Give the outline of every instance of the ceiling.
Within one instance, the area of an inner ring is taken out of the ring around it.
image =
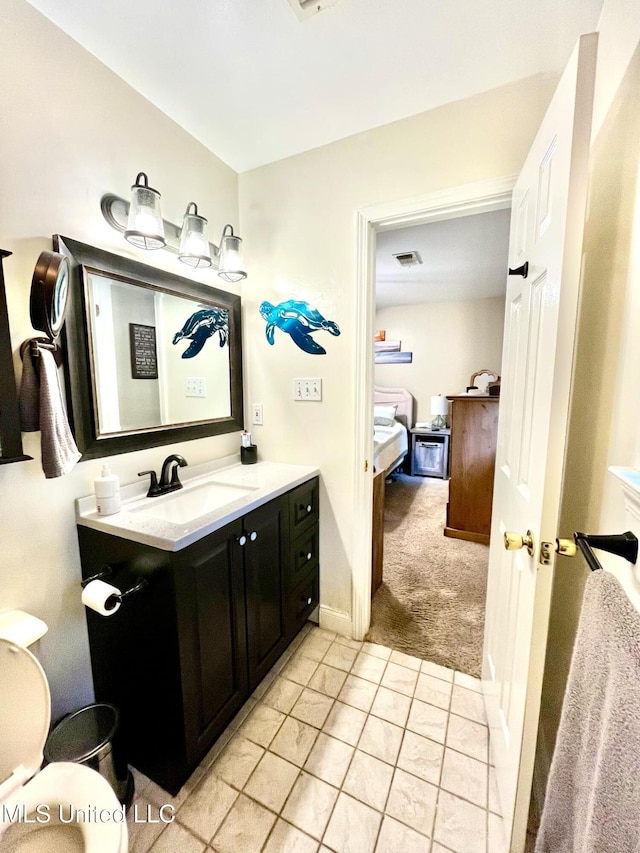
[[[578,35],[595,29],[603,0],[421,0],[337,0],[319,13],[300,20],[286,0],[58,0],[28,0],[32,4],[233,168],[240,172],[538,73],[557,73],[564,67]]]
[[[377,238],[376,261],[376,309],[421,303],[503,297],[506,290],[510,213],[510,208],[378,233]],[[399,265],[393,253],[418,251],[423,264],[405,268]]]

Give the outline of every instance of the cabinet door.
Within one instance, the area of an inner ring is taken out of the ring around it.
[[[242,550],[237,541],[241,533],[241,523],[237,522],[211,535],[189,551],[188,563],[178,567],[175,574],[177,591],[185,724],[188,761],[197,760],[227,724],[247,695],[246,636]]]
[[[283,496],[249,513],[244,519],[244,532],[247,539],[243,549],[245,561],[248,669],[250,691],[256,686],[283,652],[287,644],[283,594],[283,581],[286,574],[286,562],[288,558],[288,514],[289,508],[287,496]]]

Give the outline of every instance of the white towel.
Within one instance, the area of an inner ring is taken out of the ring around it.
[[[587,580],[583,603],[536,847],[536,853],[635,853],[640,850],[640,614],[634,609],[619,583],[610,572],[594,571]]]
[[[38,346],[39,376],[34,368],[30,353],[30,341],[23,344],[23,373],[19,401],[21,423],[23,431],[41,431],[41,451],[42,467],[46,478],[56,478],[68,473],[81,458],[70,429],[65,410],[58,378],[58,371],[53,352],[49,349]]]

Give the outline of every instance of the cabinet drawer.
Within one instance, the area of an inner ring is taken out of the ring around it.
[[[290,504],[290,534],[292,538],[296,536],[303,531],[318,523],[319,515],[319,483],[317,477],[292,490],[289,495]]]
[[[287,635],[292,638],[302,626],[319,602],[319,578],[317,569],[315,569],[296,587],[289,594],[287,600]]]
[[[311,569],[317,567],[319,551],[319,533],[318,526],[316,525],[309,530],[303,533],[294,540],[291,546],[289,568],[287,580],[287,588],[295,587]]]

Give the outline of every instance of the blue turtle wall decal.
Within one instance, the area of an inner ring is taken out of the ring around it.
[[[173,340],[174,345],[183,339],[190,339],[191,343],[182,354],[182,358],[191,358],[197,355],[203,348],[207,340],[219,331],[219,344],[221,348],[227,343],[229,334],[228,323],[228,310],[214,307],[196,311],[185,322],[181,330],[174,335]]]
[[[336,336],[340,335],[339,327],[335,322],[325,319],[319,311],[306,302],[289,299],[274,306],[269,302],[265,301],[260,304],[260,313],[267,323],[265,331],[267,340],[270,345],[274,345],[275,331],[276,327],[289,334],[296,345],[304,351],[311,354],[325,354],[326,350],[311,337],[312,333],[321,330],[326,330],[332,335]]]

